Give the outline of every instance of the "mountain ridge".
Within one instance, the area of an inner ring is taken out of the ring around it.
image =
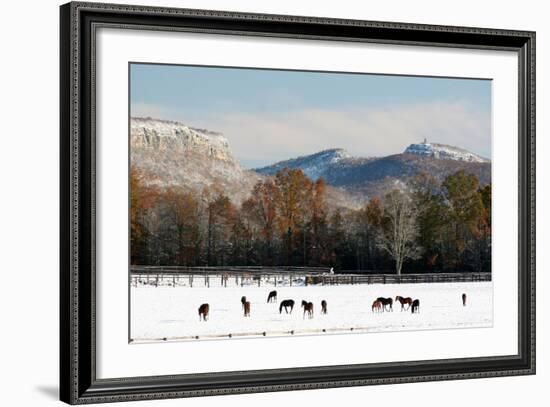
[[[378,157],[354,157],[342,149],[329,149],[279,162],[254,170],[260,174],[265,175],[272,175],[285,167],[302,170],[312,179],[322,178],[330,185],[344,189],[355,194],[366,194],[367,196],[382,195],[390,189],[402,184],[407,179],[423,172],[430,174],[441,180],[445,175],[461,170],[465,170],[476,175],[482,184],[490,183],[490,160],[462,148],[439,143],[428,143],[425,139],[423,143],[411,144],[401,153]]]
[[[483,185],[491,182],[491,164],[489,160],[461,148],[443,144],[426,142],[409,145],[402,153],[379,157],[356,157],[339,148],[328,149],[278,162],[268,166],[251,170],[246,169],[235,159],[228,140],[223,134],[206,129],[188,126],[180,122],[139,117],[130,119],[130,153],[131,165],[147,173],[148,184],[160,187],[178,186],[194,191],[201,191],[205,188],[218,188],[237,202],[241,202],[248,197],[253,187],[258,181],[271,177],[284,168],[300,169],[313,180],[323,178],[329,187],[333,202],[344,207],[355,206],[374,196],[381,196],[390,190],[405,184],[408,179],[423,172],[430,174],[441,180],[450,173],[462,170],[475,174]]]

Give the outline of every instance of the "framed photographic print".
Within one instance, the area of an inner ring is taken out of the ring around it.
[[[535,370],[535,36],[533,32],[89,3],[69,3],[61,7],[61,400],[72,404],[532,374]]]

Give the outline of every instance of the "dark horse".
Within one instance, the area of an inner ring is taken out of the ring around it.
[[[313,318],[313,304],[312,302],[308,302],[304,300],[303,299],[301,305],[304,309],[304,313],[303,315],[304,319],[307,311],[307,313],[309,318]]]
[[[269,293],[267,300],[268,303],[273,301],[274,302],[278,301],[277,300],[277,291],[274,290]]]
[[[462,296],[462,300],[463,306],[466,306],[467,297],[466,293],[463,293]]]
[[[199,316],[199,320],[203,319],[201,320],[207,321],[209,316],[209,304],[205,303],[207,304],[202,304],[198,309]]]
[[[288,308],[290,308],[290,312],[291,314],[295,303],[294,300],[288,299],[287,300],[283,300],[280,304],[279,310],[281,314],[284,307],[286,313],[290,313],[288,311]]]
[[[386,310],[386,306],[389,306],[389,311],[393,311],[393,300],[392,298],[388,298],[380,297],[376,299],[382,304],[382,310],[384,311]]]
[[[419,309],[420,301],[417,299],[415,299],[412,303],[411,308],[411,312],[414,313],[419,313]]]
[[[250,311],[251,305],[250,301],[245,301],[243,304],[244,313],[244,317],[250,317]]]
[[[327,314],[327,302],[324,300],[322,300],[321,303],[321,309],[322,307],[321,313],[323,314]]]
[[[413,301],[412,298],[408,297],[406,297],[396,296],[395,302],[399,301],[401,304],[401,310],[402,312],[405,308],[403,307],[406,305],[408,305],[407,310],[410,308]]]
[[[242,296],[241,299],[241,303],[244,310],[245,303],[247,302],[247,300],[246,296]]]

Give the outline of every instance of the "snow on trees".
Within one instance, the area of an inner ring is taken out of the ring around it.
[[[383,231],[379,240],[379,246],[388,253],[395,262],[395,269],[397,274],[401,274],[401,272],[404,261],[411,259],[412,260],[419,258],[422,253],[422,249],[417,242],[419,234],[419,230],[417,222],[417,211],[409,193],[395,190],[385,196],[384,203],[385,207],[383,225]]]

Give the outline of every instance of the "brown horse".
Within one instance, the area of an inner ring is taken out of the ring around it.
[[[251,305],[250,301],[245,301],[243,304],[244,313],[244,317],[250,317],[250,311]]]
[[[304,309],[304,312],[303,317],[305,318],[306,313],[307,313],[309,318],[313,318],[313,303],[311,302],[307,302],[304,300],[303,299],[301,305]]]
[[[241,299],[242,308],[244,308],[244,306],[247,301],[247,300],[246,296],[242,296]]]
[[[199,320],[203,319],[201,320],[207,321],[209,317],[209,304],[205,303],[200,306],[198,310],[199,316]]]
[[[417,299],[415,299],[412,303],[411,308],[411,312],[414,313],[419,313],[419,309],[420,301]]]
[[[372,312],[382,312],[382,304],[379,300],[375,300],[372,305]]]
[[[295,303],[294,300],[290,299],[286,299],[288,300],[283,300],[280,304],[279,310],[281,315],[282,311],[283,307],[284,308],[286,313],[290,313],[288,312],[288,308],[290,308],[290,312],[291,314]]]
[[[324,300],[321,301],[321,307],[322,309],[321,313],[323,314],[327,314],[327,302]]]
[[[389,306],[389,311],[393,311],[393,300],[392,298],[388,298],[380,297],[376,299],[382,304],[382,310],[385,311],[386,311],[386,306]]]
[[[277,300],[277,291],[275,290],[269,293],[267,300],[268,303],[273,301],[274,302],[278,301]]]
[[[408,297],[406,297],[396,296],[395,300],[396,302],[399,301],[401,305],[401,311],[405,310],[404,306],[407,305],[409,306],[405,309],[407,310],[410,308],[413,301],[412,298]]]
[[[463,293],[462,296],[462,300],[463,306],[466,306],[467,297],[466,293]]]

